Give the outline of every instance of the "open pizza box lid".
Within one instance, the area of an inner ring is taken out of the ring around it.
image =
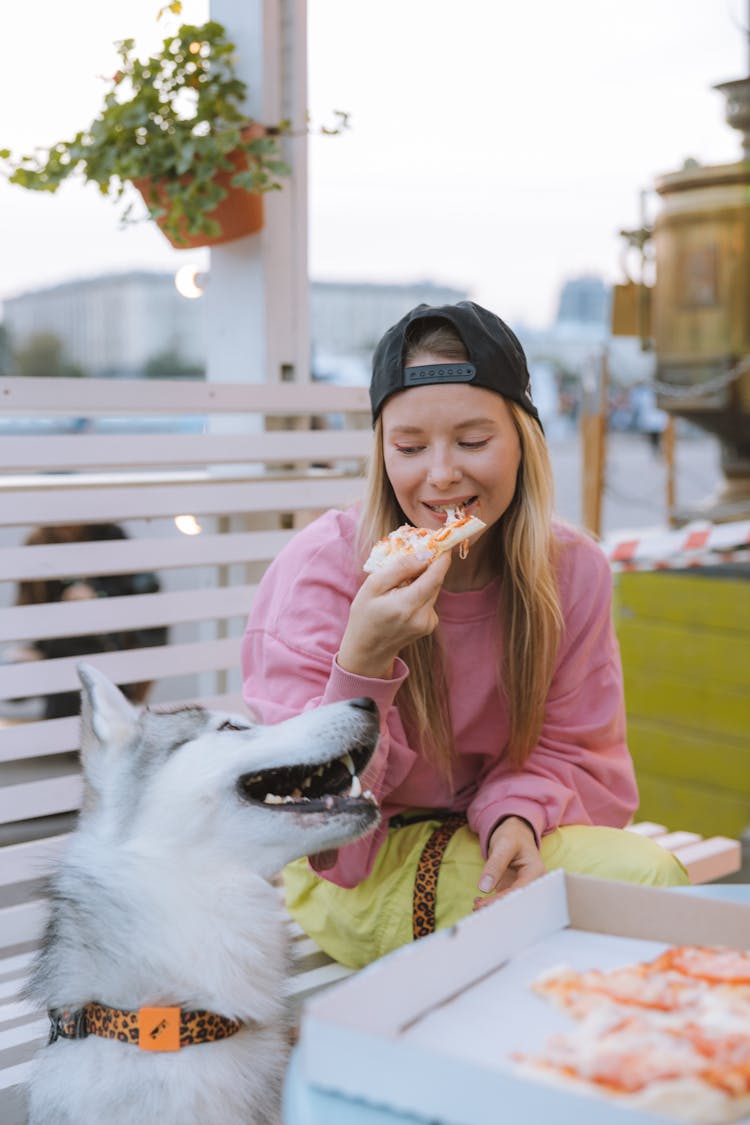
[[[305,1004],[298,1054],[304,1082],[316,1087],[445,1125],[497,1125],[498,1121],[587,1125],[664,1121],[663,1117],[626,1108],[618,1099],[576,1092],[520,1075],[510,1057],[513,1052],[538,1053],[551,1033],[571,1030],[573,1019],[533,992],[530,984],[544,971],[565,963],[575,969],[607,969],[653,958],[667,946],[681,944],[750,948],[750,905],[712,900],[696,895],[553,872],[441,932],[394,952]]]

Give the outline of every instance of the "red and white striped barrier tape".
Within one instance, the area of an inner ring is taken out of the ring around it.
[[[613,569],[618,571],[672,569],[713,565],[729,562],[750,562],[750,520],[719,524],[702,521],[694,522],[679,529],[657,529],[631,533],[619,533],[605,538],[601,545]]]

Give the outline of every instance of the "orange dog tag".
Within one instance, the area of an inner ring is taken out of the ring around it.
[[[180,1022],[181,1010],[177,1007],[144,1007],[139,1009],[139,1048],[148,1051],[175,1051],[180,1049]]]

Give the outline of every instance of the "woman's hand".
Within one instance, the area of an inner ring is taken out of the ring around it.
[[[451,552],[447,551],[428,563],[405,556],[397,556],[385,566],[371,574],[362,585],[351,605],[348,623],[342,640],[337,659],[341,668],[356,675],[386,679],[390,678],[397,655],[407,644],[434,631],[439,621],[434,606],[451,562]]]
[[[490,837],[487,860],[479,882],[480,889],[486,893],[486,897],[477,897],[474,901],[474,910],[478,909],[501,897],[510,890],[518,888],[535,880],[546,872],[533,831],[528,823],[520,817],[509,816],[497,826]]]

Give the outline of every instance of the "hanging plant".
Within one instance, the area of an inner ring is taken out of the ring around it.
[[[145,59],[138,58],[132,38],[117,43],[120,66],[109,82],[101,111],[87,129],[32,155],[14,158],[9,150],[0,150],[3,169],[10,182],[29,190],[55,193],[67,179],[78,176],[97,185],[102,194],[119,202],[130,182],[140,188],[151,216],[175,245],[182,246],[226,240],[218,210],[233,190],[257,201],[265,193],[279,189],[290,170],[280,155],[280,138],[291,130],[288,120],[266,125],[250,119],[244,107],[248,87],[235,72],[235,48],[221,23],[210,21],[200,25],[185,24],[163,40],[160,50]],[[123,221],[132,220],[132,202],[122,212]],[[180,3],[172,3],[168,9],[179,14]],[[249,208],[258,216],[258,203]],[[338,115],[345,128],[345,115]]]

